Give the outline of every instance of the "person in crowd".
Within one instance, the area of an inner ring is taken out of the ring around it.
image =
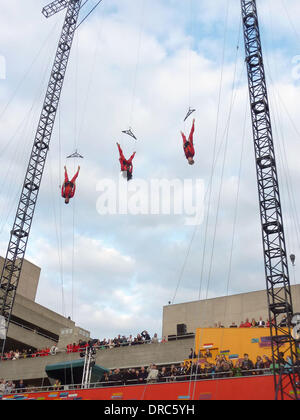
[[[282,352],[279,353],[278,363],[282,366],[284,366],[286,362],[284,357],[284,353]]]
[[[197,356],[194,350],[191,348],[190,351],[189,357],[187,358],[192,359],[196,359],[197,357]]]
[[[233,376],[236,377],[241,377],[242,375],[242,365],[243,359],[238,359],[234,367],[233,368]]]
[[[56,379],[54,384],[53,387],[54,390],[61,390],[61,383],[59,379]]]
[[[103,379],[102,380],[102,386],[110,386],[109,379],[109,373],[105,372],[104,375]]]
[[[139,377],[140,373],[138,369],[136,369],[135,372],[135,384],[139,384]]]
[[[109,349],[111,349],[115,347],[114,343],[112,339],[109,339],[108,345]]]
[[[241,365],[242,370],[242,374],[243,376],[247,376],[252,375],[253,369],[254,369],[254,365],[252,361],[249,359],[249,355],[248,354],[244,354],[244,358]]]
[[[115,369],[113,373],[110,378],[110,381],[114,382],[114,385],[119,385],[120,387],[123,383],[123,376],[120,370],[121,369]]]
[[[221,359],[221,368],[223,372],[223,377],[231,377],[233,373],[232,372],[233,366],[232,362],[227,360],[224,354],[223,356],[222,354]]]
[[[18,360],[19,359],[21,354],[18,349],[17,349],[14,354],[14,356],[13,360]]]
[[[108,374],[108,382],[112,382],[114,372],[112,371],[114,370],[110,370]]]
[[[143,337],[139,334],[138,333],[136,339],[137,337],[137,344],[143,344],[144,342],[144,341]]]
[[[159,342],[158,336],[157,333],[155,333],[151,341],[152,344],[158,344]]]
[[[155,383],[159,380],[158,379],[159,372],[156,365],[155,364],[151,364],[148,369],[148,372],[147,383]]]
[[[271,324],[274,325],[275,325],[275,321],[274,318],[272,319],[267,321],[266,326],[268,328],[270,328]]]
[[[213,375],[215,371],[214,366],[213,364],[206,361],[202,370],[202,378],[205,379],[212,379],[212,375]]]
[[[254,374],[257,375],[261,375],[263,374],[264,364],[263,360],[261,356],[257,356],[256,362],[254,366],[255,371]]]
[[[17,393],[21,393],[24,392],[25,388],[24,382],[22,379],[20,380],[16,383],[16,387],[15,388]]]
[[[176,379],[177,373],[177,369],[174,364],[171,367],[169,374],[170,378],[169,380],[171,381],[175,381]]]
[[[142,343],[141,339],[140,342],[138,337],[135,337],[133,342],[132,345],[137,345],[142,344]]]
[[[193,361],[190,366],[190,367],[188,372],[190,376],[191,374],[192,379],[195,380],[197,379],[197,375],[200,374],[199,368],[199,364],[195,361]]]
[[[211,349],[206,349],[204,355],[203,354],[204,358],[212,358],[212,354],[210,350]]]
[[[266,324],[265,321],[264,322],[261,316],[260,317],[258,323],[258,327],[260,328],[264,328]]]
[[[263,358],[264,365],[264,369],[266,370],[270,369],[270,367],[272,363],[271,359],[268,356],[264,355]]]
[[[138,381],[136,371],[133,367],[132,369],[128,369],[123,375],[123,378],[126,385],[134,385],[138,383]]]
[[[275,372],[279,374],[280,370],[280,366],[278,362],[278,361],[275,360],[275,363],[271,362],[270,369],[270,371],[274,374]]]
[[[122,338],[122,346],[127,346],[125,347],[129,346],[129,343],[126,336],[123,335]]]
[[[183,362],[179,365],[181,366],[177,369],[177,381],[184,381],[186,378],[187,370]]]
[[[149,343],[151,342],[151,338],[147,331],[146,330],[142,332],[141,335],[143,337],[144,341]]]
[[[100,344],[100,348],[103,349],[109,348],[108,347],[108,343],[105,337],[101,342]]]
[[[258,324],[257,323],[255,319],[253,318],[251,322],[251,328],[256,328]]]
[[[279,327],[283,327],[283,328],[288,326],[288,318],[285,316],[284,316],[279,325],[281,326]]]
[[[201,348],[198,353],[198,355],[196,355],[196,357],[198,360],[203,358],[203,354],[201,350]]]
[[[5,394],[6,390],[6,381],[3,379],[1,379],[0,382],[0,394],[1,396]]]
[[[223,376],[223,369],[221,357],[222,356],[218,355],[217,356],[215,360],[215,370],[216,378],[222,378]]]
[[[293,364],[292,360],[290,356],[287,356],[284,366],[285,371],[289,373],[292,372],[293,368]]]
[[[58,345],[53,345],[50,349],[50,354],[51,356],[55,356],[59,350],[57,346]]]
[[[8,381],[6,385],[6,394],[10,394],[14,392],[15,388],[15,383],[12,381]]]
[[[161,370],[158,375],[158,381],[161,382],[167,382],[168,378],[169,378],[169,374],[166,367],[162,367]]]
[[[237,328],[237,324],[236,326],[235,322],[232,322],[232,323],[229,328]]]
[[[146,380],[148,375],[146,370],[144,366],[143,365],[140,369],[138,377],[138,382],[139,384],[146,383]]]
[[[240,326],[240,328],[251,328],[251,322],[250,324],[248,317],[244,323],[242,322]]]

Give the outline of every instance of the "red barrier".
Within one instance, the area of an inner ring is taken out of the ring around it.
[[[159,400],[250,400],[274,400],[275,396],[274,387],[273,376],[255,376],[253,377],[229,378],[224,379],[190,382],[180,382],[118,387],[107,387],[84,390],[56,391],[39,393],[22,394],[3,396],[2,400],[9,399],[61,400],[117,400],[146,400],[150,401]]]

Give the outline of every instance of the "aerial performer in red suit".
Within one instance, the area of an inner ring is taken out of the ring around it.
[[[187,140],[185,135],[182,131],[181,134],[183,139],[183,143],[185,155],[187,159],[189,164],[192,165],[195,163],[193,157],[194,159],[195,152],[193,142],[193,137],[195,129],[195,120],[194,118],[190,134],[188,140]]]
[[[64,170],[65,168],[65,180],[63,185],[62,188],[61,194],[64,199],[65,199],[65,203],[68,204],[70,199],[74,197],[75,192],[76,188],[75,182],[78,176],[80,170],[80,166],[78,166],[78,169],[76,173],[73,178],[69,181],[67,170],[65,165]]]
[[[119,143],[117,143],[117,144],[119,151],[120,156],[119,160],[121,165],[121,171],[127,176],[127,180],[130,181],[132,178],[133,167],[132,162],[135,156],[136,152],[134,152],[132,156],[127,160],[124,156],[124,155]]]

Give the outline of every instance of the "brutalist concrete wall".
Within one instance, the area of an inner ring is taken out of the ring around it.
[[[25,259],[23,263],[22,269],[18,286],[17,290],[17,294],[18,294],[32,301],[35,301],[38,286],[40,275],[41,270],[39,267]],[[0,256],[0,267],[1,273],[3,266],[4,262],[4,258]]]
[[[238,325],[247,318],[251,321],[253,317],[257,322],[261,316],[264,321],[268,319],[267,295],[266,291],[259,291],[205,300],[165,306],[163,309],[163,327],[162,336],[173,335],[177,333],[177,324],[186,324],[188,333],[192,332],[195,333],[196,329],[201,327],[204,328],[214,327],[216,323],[221,322],[225,327],[229,327],[234,322]],[[291,287],[292,291],[293,303],[295,312],[300,312],[300,285],[294,285]]]
[[[152,363],[161,364],[180,362],[187,358],[190,352],[190,348],[194,347],[194,338],[189,338],[176,341],[172,341],[164,344],[147,344],[109,349],[105,349],[97,351],[96,364],[104,367],[108,369],[147,366]],[[21,379],[26,380],[40,379],[41,386],[46,376],[45,369],[47,365],[59,363],[74,360],[80,358],[79,353],[71,354],[67,354],[64,352],[53,356],[41,357],[29,359],[23,359],[1,362],[0,365],[0,378],[16,381]]]

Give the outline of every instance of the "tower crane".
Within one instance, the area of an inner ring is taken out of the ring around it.
[[[2,350],[2,356],[4,351],[6,338],[21,272],[31,227],[42,179],[60,98],[63,86],[70,54],[75,32],[77,28],[77,24],[82,0],[56,0],[42,9],[43,15],[48,18],[52,16],[66,8],[66,13],[47,89],[31,153],[13,226],[10,234],[10,238],[0,280],[0,317],[4,327]]]
[[[256,0],[241,0],[241,4],[247,67],[253,133],[255,153],[257,179],[265,271],[273,361],[273,366],[277,365],[279,369],[274,369],[274,378],[276,399],[293,398],[298,399],[299,375],[299,356],[297,352],[297,345],[292,332],[292,325],[294,317],[288,263],[281,203],[270,112],[262,49]],[[284,343],[288,348],[286,354],[290,357],[291,365],[287,370],[282,357],[282,347]]]

